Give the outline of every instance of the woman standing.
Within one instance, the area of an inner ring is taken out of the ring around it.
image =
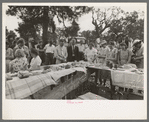
[[[105,62],[106,55],[107,47],[107,42],[105,40],[101,43],[101,47],[99,51],[98,49],[98,57],[97,55],[98,59],[98,63],[100,63],[104,64]]]
[[[113,41],[110,41],[108,47],[109,47],[106,52],[106,59],[105,59],[107,64],[109,61],[110,63],[115,64],[117,63],[117,55],[118,51],[117,48],[113,47],[115,46]]]
[[[90,47],[85,50],[85,58],[88,62],[93,63],[96,59],[97,54],[97,50],[94,48],[92,47],[94,46],[93,43],[90,43],[89,46]]]
[[[42,61],[42,65],[45,61],[45,56],[43,42],[41,41],[39,41],[39,43],[36,48],[37,48],[37,50],[39,53],[39,55]]]
[[[9,64],[12,59],[14,59],[13,50],[14,49],[11,49],[9,44],[10,43],[6,42],[6,72],[9,72]]]

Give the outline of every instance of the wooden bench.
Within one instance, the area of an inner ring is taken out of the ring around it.
[[[77,97],[79,98],[73,99],[76,100],[109,100],[105,98],[98,95],[94,94],[90,92],[87,93],[83,95]]]

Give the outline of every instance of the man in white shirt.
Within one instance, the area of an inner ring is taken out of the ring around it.
[[[46,66],[47,65],[53,64],[53,59],[55,48],[55,47],[52,43],[52,41],[48,41],[50,42],[46,45],[45,45],[44,49],[46,57],[45,62]]]

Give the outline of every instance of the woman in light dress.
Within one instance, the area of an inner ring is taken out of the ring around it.
[[[107,42],[104,40],[100,45],[100,49],[98,49],[97,63],[105,64],[105,61],[107,49]]]
[[[106,58],[105,59],[106,63],[111,62],[109,63],[116,64],[117,62],[117,56],[118,50],[119,49],[115,48],[114,42],[112,41],[110,41],[108,45],[108,47],[106,51]]]
[[[93,43],[90,43],[89,46],[85,51],[85,59],[90,63],[94,63],[96,59],[97,54],[97,50],[92,46],[94,46]]]

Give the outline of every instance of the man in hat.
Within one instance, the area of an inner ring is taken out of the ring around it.
[[[144,66],[144,46],[141,41],[142,40],[136,39],[133,44],[133,50],[135,50],[134,53],[135,55],[132,60],[133,62],[134,63],[135,63],[138,68],[143,68]]]
[[[56,64],[65,63],[67,62],[67,57],[68,55],[66,47],[64,45],[65,39],[60,39],[59,41],[59,45],[56,47],[54,57],[55,55],[56,60]]]

